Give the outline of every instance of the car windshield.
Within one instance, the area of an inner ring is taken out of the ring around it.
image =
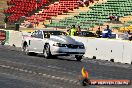
[[[66,35],[66,33],[61,31],[44,31],[44,34],[57,35]]]

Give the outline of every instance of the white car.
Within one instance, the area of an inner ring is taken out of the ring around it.
[[[36,30],[35,33],[34,31],[30,37],[24,37],[23,42],[23,50],[26,54],[30,54],[32,53],[37,54],[39,53],[44,54],[45,58],[49,58],[53,55],[61,55],[65,56],[74,55],[78,62],[79,61],[83,58],[82,57],[85,53],[85,49],[84,44],[75,40],[69,36],[67,36],[65,32],[52,30]]]

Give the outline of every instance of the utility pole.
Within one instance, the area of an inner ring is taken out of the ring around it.
[[[42,0],[35,0],[36,2],[36,12],[38,8],[38,3]],[[36,30],[37,20],[37,14],[35,14],[35,28]]]
[[[5,30],[7,27],[8,17],[6,16],[4,19],[5,25]]]

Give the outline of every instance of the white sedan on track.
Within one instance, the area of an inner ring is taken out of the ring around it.
[[[79,61],[83,58],[82,57],[85,53],[85,49],[84,44],[75,40],[69,36],[66,36],[66,33],[61,31],[49,30],[36,30],[35,33],[34,31],[30,37],[24,37],[23,40],[23,50],[27,55],[28,53],[28,55],[32,53],[32,54],[34,53],[35,54],[40,53],[44,54],[45,58],[49,58],[53,55],[58,55],[65,56],[74,55],[78,62]]]

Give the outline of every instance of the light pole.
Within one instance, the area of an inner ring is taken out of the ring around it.
[[[4,19],[5,25],[5,30],[7,27],[8,17],[6,16]]]
[[[38,5],[37,4],[42,0],[35,0],[36,2],[36,12],[38,8]],[[37,20],[37,14],[35,14],[35,28],[36,30]]]
[[[124,33],[125,31],[125,20],[124,22]]]
[[[21,16],[19,20],[15,23],[15,30],[18,31],[19,31],[19,30],[21,23],[25,18],[25,16]]]

